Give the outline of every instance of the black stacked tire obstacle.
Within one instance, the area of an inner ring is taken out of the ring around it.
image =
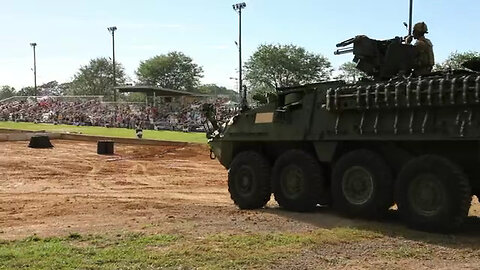
[[[97,142],[97,154],[104,155],[113,155],[114,153],[114,141],[110,140],[102,140]]]
[[[31,137],[28,147],[33,148],[41,149],[44,148],[51,148],[55,147],[51,144],[49,137],[44,135],[36,135]]]

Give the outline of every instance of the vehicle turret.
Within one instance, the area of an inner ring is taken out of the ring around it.
[[[354,57],[353,62],[357,63],[357,69],[372,77],[377,80],[387,80],[400,74],[407,75],[407,76],[411,74],[414,67],[415,55],[415,51],[413,46],[403,43],[403,38],[397,37],[387,40],[375,40],[363,35],[359,35],[339,43],[335,46],[340,49],[337,49],[334,54],[337,55],[348,53],[353,53]]]

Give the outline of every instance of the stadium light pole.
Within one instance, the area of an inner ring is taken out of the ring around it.
[[[243,3],[238,3],[233,5],[233,9],[238,13],[239,17],[239,36],[238,40],[239,58],[239,81],[238,79],[239,85],[239,95],[241,101],[242,95],[242,49],[242,45],[241,32],[242,34],[241,28],[242,19],[241,21],[242,8],[243,10],[246,6],[246,3],[242,2]]]
[[[115,32],[117,29],[117,27],[116,26],[112,26],[107,28],[110,33],[111,31],[112,37],[112,47],[113,53],[112,53],[113,71],[113,81],[114,99],[115,104],[117,100],[116,85],[116,75],[115,56]]]
[[[412,25],[413,21],[412,23],[413,11],[413,0],[410,0],[409,3],[409,20],[408,31],[408,35],[411,35],[412,33]]]
[[[30,44],[33,48],[34,67],[33,72],[34,70],[34,94],[36,98],[37,96],[37,89],[36,72],[36,49],[37,43],[30,43]]]

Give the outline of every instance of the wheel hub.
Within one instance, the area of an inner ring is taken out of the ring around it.
[[[346,200],[350,203],[356,205],[360,205],[364,204],[370,200],[373,195],[374,187],[373,176],[368,170],[363,167],[359,166],[353,166],[346,170],[343,176],[342,181],[342,186],[343,194]]]
[[[301,195],[304,190],[304,185],[305,179],[304,174],[302,169],[295,165],[290,165],[283,169],[280,181],[281,181],[281,188],[283,193],[287,198],[294,199]]]
[[[254,180],[254,174],[253,169],[247,166],[242,166],[239,170],[238,174],[237,175],[235,183],[236,183],[237,189],[243,196],[247,196],[251,194],[254,190],[255,181]]]
[[[432,216],[438,213],[441,209],[444,204],[445,200],[445,192],[440,181],[438,179],[434,174],[421,174],[413,179],[408,191],[408,196],[409,202],[412,207],[414,211],[424,216]]]

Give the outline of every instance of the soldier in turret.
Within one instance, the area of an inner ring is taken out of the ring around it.
[[[411,43],[413,38],[416,39],[416,43],[414,45],[417,51],[414,71],[415,75],[419,76],[427,74],[431,72],[434,65],[434,60],[433,45],[431,41],[424,36],[428,31],[427,25],[423,22],[418,22],[420,23],[415,24],[413,28],[413,36],[408,36],[406,39],[406,43],[409,44]]]

